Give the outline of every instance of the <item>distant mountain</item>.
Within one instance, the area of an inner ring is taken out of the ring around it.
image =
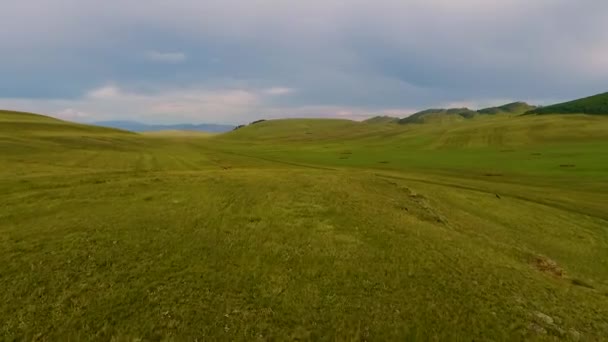
[[[400,119],[396,117],[386,116],[376,116],[369,119],[363,121],[364,123],[375,124],[376,124],[397,123]]]
[[[512,114],[516,115],[523,114],[529,111],[536,109],[537,107],[528,104],[524,102],[514,102],[508,104],[496,107],[492,107],[479,110],[477,111],[481,114],[488,114],[492,115],[499,114]]]
[[[107,127],[117,128],[134,132],[145,132],[156,131],[175,130],[192,131],[215,132],[226,132],[232,130],[235,126],[230,125],[208,124],[185,124],[163,125],[148,124],[132,121],[105,121],[101,122],[94,122],[95,125]]]
[[[608,92],[580,99],[568,102],[551,105],[552,106],[540,107],[527,112],[526,114],[589,114],[600,115],[608,115]]]
[[[399,120],[398,122],[401,124],[416,123],[441,122],[447,122],[460,121],[466,119],[471,118],[479,114],[476,111],[465,108],[453,108],[449,109],[430,109],[418,112],[408,117]]]

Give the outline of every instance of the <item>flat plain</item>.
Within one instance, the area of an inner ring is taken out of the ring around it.
[[[363,123],[344,120],[301,119],[264,121],[228,133],[210,136],[175,132],[141,134],[70,123],[32,114],[0,112],[0,338],[7,340],[283,340],[600,340],[608,336],[608,117],[585,115],[484,115],[460,122],[399,125],[393,122]]]

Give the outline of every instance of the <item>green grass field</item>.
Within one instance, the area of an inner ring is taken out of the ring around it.
[[[407,125],[360,123],[342,120],[288,120],[266,121],[225,134],[208,136],[175,132],[146,135],[69,123],[41,116],[0,111],[0,340],[320,340],[324,341],[383,340],[601,340],[608,336],[608,117],[579,115],[485,115],[458,122]]]

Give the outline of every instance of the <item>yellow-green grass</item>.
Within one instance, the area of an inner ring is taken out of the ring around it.
[[[574,181],[583,181],[588,178],[608,180],[608,120],[603,117],[578,115],[574,116],[484,116],[453,124],[368,125],[347,121],[297,120],[269,121],[216,137],[217,147],[229,151],[246,151],[250,154],[264,157],[284,159],[296,162],[330,165],[335,167],[352,166],[404,170],[422,170],[426,172],[445,172],[472,175],[495,174],[543,177],[547,175],[570,178]]]
[[[342,120],[284,120],[263,122],[225,134],[208,137],[173,135],[149,136],[87,127],[61,122],[63,129],[6,129],[15,119],[0,113],[0,310],[0,336],[9,340],[294,340],[520,340],[524,339],[601,340],[608,332],[608,119],[588,116],[541,116],[475,118],[461,123],[428,125],[373,125]]]
[[[42,135],[51,135],[56,134],[60,135],[85,133],[90,134],[113,133],[128,133],[125,131],[117,130],[117,129],[73,123],[37,114],[0,110],[0,135],[25,135],[29,134]]]

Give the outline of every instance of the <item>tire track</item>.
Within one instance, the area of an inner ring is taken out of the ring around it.
[[[510,193],[501,192],[500,195],[505,198],[511,198],[536,204],[547,206],[556,209],[558,209],[581,215],[590,217],[604,221],[608,224],[608,215],[602,216],[592,213],[576,210],[564,204],[554,202],[540,199],[534,199]],[[496,195],[496,191],[492,191],[480,188],[469,186],[437,181],[428,180],[406,177],[374,173],[375,176],[382,178],[395,179],[421,183],[435,185],[471,191],[492,195]]]

